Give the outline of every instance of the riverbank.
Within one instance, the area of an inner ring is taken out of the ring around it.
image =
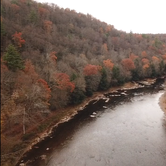
[[[23,146],[27,148],[20,149],[20,151],[8,155],[3,158],[4,159],[2,165],[6,166],[15,165],[16,163],[20,158],[24,154],[34,148],[36,144],[40,142],[51,134],[53,129],[57,127],[58,125],[68,121],[74,117],[80,111],[84,109],[90,102],[94,100],[97,101],[101,99],[105,98],[105,94],[111,93],[115,92],[119,90],[124,90],[135,89],[143,87],[143,83],[146,86],[151,84],[155,83],[156,80],[154,79],[148,79],[148,80],[141,82],[138,83],[134,82],[130,82],[123,85],[124,86],[113,87],[106,91],[99,92],[95,92],[93,96],[91,97],[86,98],[81,104],[75,106],[71,106],[60,110],[58,110],[54,113],[50,114],[52,115],[48,117],[46,121],[44,121],[42,125],[42,129],[43,130],[35,132],[37,133],[33,139],[28,138],[22,143],[20,143],[25,145]],[[5,161],[10,161],[11,156],[13,162],[6,163],[8,162]]]
[[[159,104],[161,108],[165,113],[166,115],[166,91],[160,98]]]

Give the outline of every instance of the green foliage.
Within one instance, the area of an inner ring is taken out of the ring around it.
[[[159,39],[155,38],[155,41],[153,45],[154,46],[157,48],[160,48],[162,45],[162,43]]]
[[[114,66],[112,70],[112,79],[114,79],[118,80],[120,76],[120,71],[119,67],[115,66]]]
[[[18,3],[19,5],[18,0],[12,0],[11,3],[14,4],[18,5]]]
[[[35,133],[33,132],[29,132],[31,133],[27,133],[23,135],[21,139],[24,141],[28,140],[34,137],[35,135]]]
[[[153,78],[157,77],[157,74],[154,64],[152,64],[150,65],[151,71],[151,77]]]
[[[87,87],[86,88],[86,96],[88,96],[89,97],[93,95],[93,93],[92,89],[91,89]]]
[[[160,73],[159,72],[160,76],[162,76],[166,70],[166,63],[165,65],[163,60],[159,63],[159,67]]]
[[[70,79],[70,81],[73,81],[78,77],[77,74],[73,73]]]
[[[77,88],[75,88],[75,89],[71,95],[70,99],[70,103],[73,104],[79,104],[85,99],[85,95],[83,91]]]
[[[26,147],[26,145],[22,143],[17,143],[19,144],[15,144],[12,148],[12,152],[15,152],[20,150]]]
[[[38,19],[37,15],[35,11],[31,11],[29,15],[29,18],[30,22],[35,23],[36,23]]]
[[[146,39],[147,37],[147,35],[146,34],[142,34],[142,37]]]
[[[132,76],[132,80],[137,81],[141,78],[140,77],[137,69],[135,69],[131,71]]]
[[[97,89],[101,90],[105,90],[108,89],[109,85],[108,86],[107,74],[105,68],[102,68],[102,76],[99,84],[99,88]]]
[[[85,92],[86,96],[90,96],[89,97],[93,95],[93,91],[91,87],[91,77],[90,76],[86,76],[85,78],[86,84],[86,89],[85,87],[86,90],[86,94]]]
[[[22,61],[21,57],[16,49],[13,45],[9,45],[7,48],[7,50],[3,58],[3,59],[5,62],[7,66],[10,70],[15,71],[18,69],[21,69],[21,71],[24,67],[23,61]]]
[[[1,22],[1,34],[3,37],[6,33],[5,28],[3,22]]]

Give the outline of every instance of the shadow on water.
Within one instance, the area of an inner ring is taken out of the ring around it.
[[[77,130],[83,126],[88,122],[95,120],[95,118],[91,118],[91,115],[93,115],[98,112],[103,112],[106,108],[110,108],[112,109],[118,105],[129,102],[132,102],[132,98],[135,96],[142,96],[146,94],[154,94],[163,89],[163,81],[160,81],[155,83],[155,85],[151,86],[142,87],[137,89],[123,90],[119,90],[115,92],[105,94],[106,98],[98,100],[98,101],[94,100],[89,103],[82,111],[79,111],[77,115],[75,115],[73,119],[69,120],[69,121],[58,125],[58,127],[54,128],[52,134],[48,137],[46,138],[42,141],[33,146],[31,150],[25,154],[21,160],[19,160],[27,164],[25,165],[27,166],[44,166],[45,164],[44,160],[45,156],[48,156],[56,150],[60,149],[66,145],[67,141],[68,140],[72,139],[72,137]],[[166,121],[163,120],[163,125],[165,125],[166,127]],[[20,162],[16,165],[20,166],[19,165]]]

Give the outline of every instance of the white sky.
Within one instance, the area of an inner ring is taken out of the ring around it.
[[[128,32],[132,31],[134,33],[165,33],[166,35],[166,0],[36,0],[34,1],[40,2],[44,2],[53,3],[59,6],[59,7],[66,8],[74,9],[76,12],[81,13],[87,14],[87,13],[98,19],[114,26],[116,29]]]

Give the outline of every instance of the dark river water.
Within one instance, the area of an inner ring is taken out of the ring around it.
[[[101,108],[98,110],[94,107],[90,114],[90,115],[81,116],[72,122],[61,127],[60,132],[58,130],[39,148],[31,154],[32,159],[27,166],[166,166],[166,133],[165,116],[158,103],[160,97],[163,93],[163,89],[158,91],[138,92],[132,92],[132,96],[118,99],[118,104],[116,103],[117,99],[113,101],[114,105],[110,103],[105,108]]]

